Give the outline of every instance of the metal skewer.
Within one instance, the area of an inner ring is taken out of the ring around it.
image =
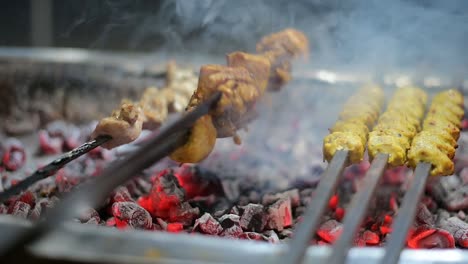
[[[42,168],[37,170],[32,174],[17,184],[4,191],[0,193],[0,203],[4,202],[13,196],[25,190],[37,182],[55,174],[57,171],[70,162],[76,159],[92,150],[110,140],[112,138],[109,136],[99,136],[95,139],[90,141],[64,154],[60,157],[54,160]]]
[[[344,229],[338,240],[334,245],[332,251],[333,252],[329,257],[326,263],[335,264],[339,264],[344,263],[349,250],[352,246],[356,233],[364,218],[370,203],[372,197],[376,189],[386,167],[389,156],[386,154],[378,154],[372,163],[370,168],[365,175],[365,181],[364,188],[357,193],[353,198],[343,222]]]
[[[348,162],[348,156],[349,152],[347,150],[337,151],[323,175],[318,185],[314,194],[314,198],[308,206],[304,215],[301,223],[299,224],[289,245],[289,251],[282,257],[278,263],[288,263],[297,264],[302,263],[305,253],[310,241],[313,237],[318,226],[321,218],[327,206],[328,202],[337,186],[338,180]]]
[[[211,108],[214,107],[221,97],[221,92],[217,93],[188,113],[171,125],[162,130],[157,136],[151,138],[146,144],[126,158],[115,162],[104,171],[102,175],[82,184],[63,199],[56,207],[51,209],[46,215],[46,220],[38,223],[28,230],[6,234],[8,237],[0,241],[0,256],[4,260],[12,260],[19,256],[24,255],[25,247],[39,238],[51,230],[60,227],[61,223],[78,215],[88,208],[98,207],[106,198],[110,192],[133,177],[139,172],[165,157],[172,152],[179,146],[184,143],[186,134],[197,119],[208,113]],[[157,132],[153,132],[155,136]],[[1,241],[5,241],[2,245]]]
[[[427,163],[419,163],[416,168],[414,173],[413,182],[409,190],[407,191],[395,221],[392,227],[393,232],[385,249],[385,254],[381,262],[383,264],[393,264],[398,263],[401,252],[405,246],[407,235],[416,215],[417,207],[423,193],[431,168],[431,164]]]

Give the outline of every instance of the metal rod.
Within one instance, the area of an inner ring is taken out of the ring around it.
[[[326,263],[335,264],[339,264],[344,263],[350,248],[352,247],[356,232],[363,220],[370,204],[371,199],[375,192],[386,167],[389,155],[385,154],[379,154],[373,161],[370,168],[365,175],[365,183],[363,189],[353,197],[350,207],[345,216],[343,223],[343,227],[344,229],[338,240],[334,245],[332,250],[333,254],[330,255]]]
[[[104,171],[102,175],[82,184],[63,199],[56,207],[51,209],[46,215],[46,220],[38,223],[29,230],[25,230],[20,233],[11,234],[10,237],[0,240],[7,242],[0,245],[0,258],[5,259],[14,259],[16,255],[24,253],[25,247],[50,231],[61,226],[61,223],[74,217],[85,211],[89,207],[97,207],[102,204],[110,192],[120,185],[126,182],[142,170],[150,166],[161,159],[165,157],[173,151],[179,146],[184,143],[186,134],[196,120],[208,113],[211,108],[216,105],[221,96],[219,91],[206,101],[188,113],[171,125],[162,130],[156,137],[152,137],[146,144],[126,158],[115,162]],[[152,132],[156,135],[157,132]]]
[[[426,163],[419,163],[416,168],[414,174],[413,182],[410,188],[407,192],[403,200],[402,205],[398,212],[395,222],[392,227],[393,232],[392,232],[387,245],[385,248],[385,255],[380,263],[385,264],[393,264],[398,263],[401,251],[402,251],[406,244],[407,235],[416,215],[416,210],[424,190],[432,164]]]
[[[82,145],[64,154],[60,157],[54,160],[42,168],[37,170],[32,174],[17,184],[12,186],[8,189],[0,193],[0,203],[4,202],[13,196],[25,190],[37,182],[55,174],[57,171],[70,162],[87,153],[97,147],[110,140],[112,138],[109,136],[100,136],[95,139],[85,143]]]
[[[293,238],[289,244],[289,251],[282,257],[278,263],[286,263],[297,264],[302,263],[307,248],[308,248],[310,240],[312,239],[319,224],[322,216],[327,207],[328,202],[336,188],[340,176],[345,166],[347,165],[349,152],[347,150],[343,150],[336,153],[322,176],[314,194],[314,197],[308,206],[304,214],[302,222],[298,225]]]

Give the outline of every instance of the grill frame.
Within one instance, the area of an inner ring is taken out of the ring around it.
[[[274,245],[250,241],[235,241],[228,239],[198,235],[159,233],[155,234],[147,231],[133,230],[129,232],[71,223],[66,223],[62,229],[58,230],[42,239],[31,247],[31,252],[41,259],[52,259],[88,263],[155,263],[204,263],[224,263],[253,262],[274,263],[282,253],[286,251],[286,245]],[[37,62],[65,63],[74,65],[118,65],[121,70],[130,76],[139,76],[144,72],[149,60],[142,54],[122,55],[75,49],[42,49],[0,48],[0,60],[22,59]],[[426,263],[430,261],[434,263],[468,263],[468,251],[459,249],[443,250],[406,250],[402,252],[400,263]],[[317,81],[334,85],[338,84],[357,83],[366,79],[366,75],[336,74],[334,79],[317,71],[313,73],[297,72],[296,79],[304,78],[308,81]],[[352,248],[347,259],[347,263],[360,263],[364,261],[378,263],[384,255],[384,248]],[[325,262],[330,252],[331,247],[312,246],[308,248],[304,263]],[[20,221],[10,216],[0,215],[0,233],[22,228],[27,228],[32,224],[28,221]],[[466,91],[462,84],[467,81],[445,79],[440,82],[441,86],[433,86],[434,90],[451,85],[461,87]],[[385,83],[391,85],[400,83],[403,76],[397,76],[393,79],[386,79]],[[424,84],[427,80],[422,77],[415,77],[414,82]],[[157,58],[163,61],[168,59],[155,54],[152,58]],[[1,240],[0,243],[9,243]]]

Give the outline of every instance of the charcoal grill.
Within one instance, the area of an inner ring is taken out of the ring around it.
[[[69,223],[55,230],[31,245],[30,250],[38,261],[68,261],[74,263],[236,263],[240,262],[257,263],[278,263],[279,259],[290,256],[291,252],[286,244],[274,245],[249,241],[236,241],[198,235],[192,235],[144,232],[138,231],[120,231],[77,224]],[[47,69],[59,69],[60,76],[72,76],[78,80],[87,81],[96,81],[95,85],[118,91],[116,98],[133,95],[149,81],[154,81],[161,77],[162,68],[155,67],[146,54],[136,55],[121,55],[91,52],[82,50],[56,49],[21,49],[1,48],[0,53],[0,60],[4,66],[13,62],[39,70],[39,74],[51,74],[40,70],[45,64]],[[468,259],[468,252],[461,250],[405,250],[401,254],[400,263],[466,263]],[[297,71],[295,76],[296,82],[318,83],[332,90],[340,87],[365,81],[366,76],[355,74],[340,74],[332,72],[318,71],[311,72]],[[455,85],[464,89],[463,81],[412,75],[405,76],[389,76],[380,81],[390,85],[398,84],[414,76],[413,82],[422,84],[434,91],[450,85]],[[298,255],[302,255],[301,248],[305,251],[304,263],[325,263],[329,257],[345,250],[349,246],[345,245],[338,248],[339,252],[332,251],[331,247],[307,246],[303,243],[292,246]],[[360,263],[365,262],[379,263],[386,253],[385,248],[352,248],[347,255],[343,254],[346,258],[347,263]],[[32,229],[32,223],[25,221],[19,221],[9,216],[2,216],[0,218],[0,228],[4,238],[17,231]],[[339,176],[347,158],[338,156],[331,166],[326,178],[322,179],[321,184],[333,186],[337,183],[327,177],[331,175]],[[381,166],[369,172],[378,178],[384,168]],[[328,201],[330,190],[324,189],[324,197],[315,201]],[[166,59],[157,55],[151,55],[151,60]],[[113,74],[119,77],[117,82],[115,78],[102,79]],[[0,245],[5,245],[10,242],[6,239],[1,239]],[[109,110],[104,106],[97,113],[104,113]],[[362,197],[366,204],[371,193]],[[204,63],[199,59],[195,58],[196,63]],[[298,238],[291,243],[300,243]],[[305,227],[307,231],[316,227]],[[409,208],[408,214],[416,209]],[[310,217],[317,215],[315,210]],[[125,83],[118,82],[125,79]],[[403,219],[407,222],[412,219]]]

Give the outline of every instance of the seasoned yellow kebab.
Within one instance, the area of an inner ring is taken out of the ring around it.
[[[379,86],[369,85],[359,89],[357,93],[350,97],[345,104],[337,122],[330,130],[330,134],[324,138],[323,149],[324,157],[329,163],[337,151],[342,150],[349,150],[349,162],[356,163],[362,161],[364,155],[366,143],[368,138],[369,128],[371,128],[377,119],[384,102],[384,96],[383,91]]]
[[[459,136],[461,123],[464,114],[463,101],[463,96],[459,91],[451,89],[435,95],[423,124],[423,128],[421,132],[416,135],[408,152],[408,165],[414,168],[421,162],[426,162],[431,164],[432,168],[430,172],[431,176],[442,176],[454,174],[454,167],[453,159],[457,146],[457,140]]]
[[[368,153],[371,160],[375,158],[378,154],[388,154],[388,164],[391,166],[399,166],[404,165],[407,159],[407,152],[410,147],[411,141],[420,129],[420,124],[423,118],[427,100],[427,96],[425,92],[417,87],[408,87],[398,88],[389,103],[386,110],[378,120],[377,124],[369,134],[368,149]]]
[[[241,144],[236,131],[245,127],[255,116],[253,109],[255,104],[267,90],[279,90],[278,79],[283,85],[290,78],[291,58],[308,55],[308,41],[304,34],[294,29],[286,29],[286,30],[264,37],[257,46],[257,50],[262,53],[257,55],[240,52],[231,53],[227,57],[228,66],[218,65],[205,65],[201,67],[197,86],[193,94],[188,101],[185,111],[189,111],[218,91],[223,94],[215,109],[205,116],[197,120],[180,147],[169,156],[174,160],[180,162],[192,163],[202,161],[212,150],[217,138],[233,136],[236,143]],[[93,138],[106,134],[113,138],[104,146],[110,148],[129,143],[138,137],[142,127],[150,129],[158,127],[166,118],[168,111],[168,105],[173,104],[175,97],[170,94],[173,90],[167,89],[160,90],[153,88],[147,88],[140,102],[132,104],[138,111],[140,123],[131,123],[115,116],[102,119],[93,133]],[[133,128],[131,136],[123,136],[127,132],[120,129],[126,129]],[[168,82],[177,75],[168,75]],[[274,82],[275,89],[271,88]]]

